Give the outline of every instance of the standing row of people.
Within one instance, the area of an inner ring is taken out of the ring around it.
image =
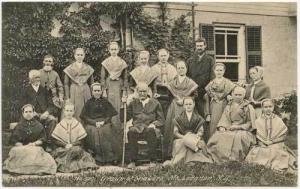
[[[127,133],[130,168],[135,167],[138,149],[137,142],[139,138],[145,138],[150,149],[150,159],[153,165],[156,157],[157,136],[163,133],[164,160],[171,159],[172,165],[184,158],[185,151],[194,145],[196,154],[191,153],[190,161],[221,162],[228,160],[239,160],[245,158],[247,151],[255,142],[255,138],[250,131],[254,126],[255,116],[260,116],[261,102],[265,99],[270,97],[270,89],[262,80],[262,69],[258,67],[251,68],[249,73],[254,83],[244,86],[246,89],[237,86],[223,76],[227,67],[221,63],[214,64],[214,59],[205,52],[206,44],[205,38],[195,42],[195,54],[187,62],[179,61],[174,66],[168,62],[169,53],[165,48],[158,51],[159,62],[150,68],[148,63],[150,55],[148,51],[141,51],[138,58],[138,66],[128,73],[128,64],[118,56],[119,46],[115,41],[109,44],[110,57],[101,62],[101,82],[94,82],[94,69],[83,61],[85,56],[84,49],[78,47],[74,52],[75,62],[64,69],[64,87],[58,75],[53,69],[53,57],[47,55],[44,59],[44,67],[41,71],[33,70],[29,72],[30,85],[23,94],[22,105],[23,118],[30,122],[32,120],[41,122],[45,130],[45,137],[31,137],[31,126],[26,126],[27,132],[20,134],[31,138],[28,143],[18,138],[19,142],[11,141],[15,144],[19,143],[39,146],[42,144],[46,145],[46,149],[55,159],[59,170],[63,172],[71,172],[82,169],[95,167],[95,160],[99,163],[116,163],[120,159],[122,140],[121,132],[124,109],[122,102],[127,104],[127,121],[132,119],[132,125]],[[17,153],[12,153],[6,162],[6,167],[14,163],[13,158]],[[32,114],[31,119],[26,119],[25,108],[31,108]],[[22,128],[21,120],[14,132],[19,132],[17,128]],[[63,116],[61,122],[56,125],[59,116]],[[176,138],[183,140],[173,144]],[[257,114],[255,114],[252,105],[256,108]],[[196,136],[189,135],[196,132]],[[63,107],[63,112],[58,110]],[[243,100],[246,96],[248,101]]]

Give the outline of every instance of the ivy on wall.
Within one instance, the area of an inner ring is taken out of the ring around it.
[[[100,62],[104,60],[108,55],[107,46],[110,41],[120,38],[120,23],[124,22],[124,18],[128,19],[129,26],[132,26],[134,37],[141,41],[145,49],[149,50],[152,56],[152,63],[157,62],[156,51],[161,48],[168,48],[171,52],[171,63],[176,58],[180,57],[185,59],[189,57],[191,51],[189,38],[190,28],[189,24],[186,19],[187,15],[181,17],[174,21],[169,19],[167,9],[167,3],[160,4],[161,12],[158,17],[153,17],[143,12],[143,7],[145,3],[129,2],[122,3],[116,2],[107,2],[77,3],[77,9],[71,12],[72,3],[54,3],[44,2],[40,3],[6,2],[3,5],[3,18],[2,16],[3,36],[2,66],[3,74],[3,116],[4,120],[10,120],[11,115],[7,115],[10,111],[12,115],[16,111],[18,95],[21,94],[22,89],[27,83],[28,71],[34,68],[39,70],[42,66],[42,60],[45,55],[51,53],[55,58],[55,68],[62,77],[62,70],[73,61],[73,50],[78,47],[83,47],[86,51],[86,56],[85,61],[91,65],[96,69],[96,73],[100,73]],[[100,23],[102,15],[110,17],[115,21],[111,25],[116,31],[105,31],[102,27]],[[137,50],[133,48],[130,51],[123,48],[119,55],[126,60],[132,67],[132,63]],[[54,27],[53,19],[59,20],[61,25],[60,31],[61,37],[54,37],[50,35]],[[100,76],[96,74],[96,80]]]

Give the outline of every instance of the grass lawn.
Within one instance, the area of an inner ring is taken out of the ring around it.
[[[231,162],[222,165],[210,164],[197,164],[193,167],[189,167],[181,165],[171,168],[158,168],[160,167],[144,170],[136,170],[132,171],[128,170],[119,172],[111,173],[87,172],[75,175],[63,176],[47,176],[28,178],[16,177],[3,180],[3,185],[6,186],[77,186],[85,187],[108,186],[297,186],[297,176],[290,174],[279,174],[262,166],[257,166],[236,162]]]
[[[3,186],[12,186],[16,187],[21,186],[75,186],[87,187],[110,186],[297,186],[297,175],[287,174],[280,174],[262,166],[236,162],[230,162],[221,165],[211,164],[206,164],[200,163],[193,167],[188,167],[184,165],[179,165],[175,167],[165,168],[164,169],[159,167],[145,170],[128,170],[111,172],[105,172],[93,171],[76,174],[62,174],[50,176],[36,176],[30,177],[16,176],[3,178]],[[287,137],[286,144],[292,149],[297,151],[297,139],[296,135],[290,135]]]

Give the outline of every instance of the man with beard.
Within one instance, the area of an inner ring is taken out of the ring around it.
[[[195,100],[196,102],[196,110],[197,108],[199,114],[206,119],[206,115],[204,115],[204,101],[205,89],[206,85],[210,82],[210,80],[214,78],[213,70],[214,60],[210,55],[206,54],[206,50],[207,44],[205,38],[201,38],[195,41],[195,50],[194,55],[190,58],[189,58],[187,62],[188,64],[188,71],[187,76],[194,80],[197,84],[198,85],[197,96]],[[205,124],[204,131],[204,138],[206,142],[208,138],[208,129],[206,125]]]

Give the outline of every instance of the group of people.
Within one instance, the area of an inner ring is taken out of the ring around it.
[[[64,69],[64,83],[53,69],[54,59],[50,54],[44,57],[42,69],[29,71],[29,85],[22,94],[21,103],[22,118],[14,129],[11,138],[11,143],[15,146],[9,151],[9,156],[4,163],[4,169],[12,173],[23,174],[54,174],[58,172],[76,172],[88,169],[96,169],[99,165],[110,164],[118,165],[122,157],[123,131],[126,132],[128,143],[126,147],[129,162],[127,168],[135,168],[139,149],[138,143],[140,139],[146,140],[150,162],[150,166],[154,166],[158,157],[157,148],[159,142],[158,138],[163,135],[163,166],[172,166],[182,162],[192,166],[195,162],[220,163],[228,161],[244,161],[264,165],[279,171],[296,171],[296,160],[295,155],[284,143],[287,132],[287,128],[279,117],[273,113],[274,103],[271,98],[270,89],[263,80],[263,69],[257,66],[250,69],[249,74],[252,80],[251,84],[235,83],[224,77],[226,66],[222,63],[214,63],[214,59],[206,53],[206,40],[202,38],[195,42],[195,54],[186,61],[179,60],[173,65],[168,62],[169,52],[165,49],[160,49],[157,54],[160,61],[151,67],[148,62],[150,56],[149,52],[144,50],[139,52],[136,67],[130,71],[126,62],[118,56],[119,48],[118,43],[111,42],[108,48],[111,55],[101,63],[101,80],[94,82],[94,69],[84,62],[85,53],[83,48],[75,48],[74,55],[75,61]]]

